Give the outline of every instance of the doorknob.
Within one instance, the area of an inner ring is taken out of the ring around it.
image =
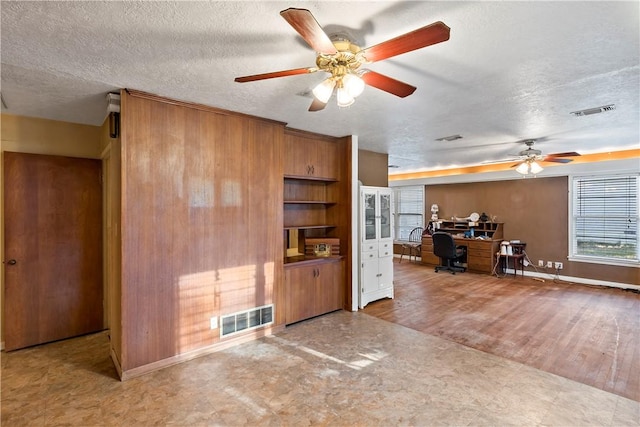
[[[5,262],[10,265],[14,265],[18,262],[14,259],[11,259]]]

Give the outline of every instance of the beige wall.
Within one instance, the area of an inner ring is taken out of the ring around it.
[[[100,127],[18,116],[3,113],[0,117],[0,154],[6,151],[88,158],[100,158],[101,149],[100,144]],[[4,174],[0,173],[0,257],[4,259]],[[4,269],[3,267],[0,294],[0,304],[3,320],[4,310],[3,298],[4,292]],[[2,170],[3,156],[0,160],[0,171]],[[3,331],[0,340],[3,340]]]
[[[363,150],[358,150],[358,180],[364,185],[369,186],[388,187],[388,155],[386,154]]]

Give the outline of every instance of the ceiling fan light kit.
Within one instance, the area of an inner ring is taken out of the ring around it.
[[[531,174],[536,175],[544,170],[534,159],[528,159],[518,165],[515,170],[524,176]]]
[[[522,159],[521,163],[514,165],[515,171],[526,177],[528,175],[536,175],[544,170],[544,168],[537,161],[557,163],[568,163],[574,160],[566,158],[567,157],[581,156],[576,152],[568,152],[551,154],[543,156],[541,151],[533,148],[535,142],[534,138],[522,141],[528,148],[519,153],[519,157]]]
[[[315,87],[312,92],[315,98],[308,111],[318,111],[324,109],[335,90],[338,107],[347,107],[352,105],[367,85],[374,87],[400,97],[405,97],[416,91],[415,87],[370,70],[360,69],[362,65],[379,61],[445,41],[449,39],[450,28],[440,21],[386,41],[371,47],[362,49],[351,41],[347,33],[337,33],[330,36],[326,34],[308,9],[289,8],[279,13],[317,53],[316,67],[301,68],[240,77],[234,79],[240,83],[324,71],[331,75]]]

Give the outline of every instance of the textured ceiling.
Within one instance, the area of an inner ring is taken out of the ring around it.
[[[539,139],[535,147],[546,154],[570,151],[591,153],[640,147],[640,8],[637,2],[560,1],[498,2],[335,2],[331,1],[259,2],[246,1],[202,2],[26,2],[1,1],[1,89],[8,113],[97,125],[106,117],[106,92],[130,88],[286,122],[290,127],[337,136],[358,134],[360,148],[389,154],[389,163],[401,166],[394,173],[474,164],[506,158],[526,148],[520,141],[530,138]],[[315,54],[278,12],[291,6],[309,9],[328,34],[347,29],[362,47],[371,46],[439,20],[451,27],[451,40],[366,66],[419,88],[404,100],[369,86],[350,108],[339,109],[332,100],[323,112],[307,112],[311,99],[306,93],[324,78],[323,72],[240,84],[233,81],[234,77],[315,65]],[[576,118],[569,112],[615,103],[615,111]],[[459,133],[464,138],[450,142],[439,142],[435,139]]]

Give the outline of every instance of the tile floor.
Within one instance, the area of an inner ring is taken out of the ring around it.
[[[363,314],[340,311],[291,326],[277,335],[248,343],[124,382],[119,382],[108,355],[107,334],[102,333],[9,353],[2,353],[1,426],[50,426],[54,425],[99,426],[123,425],[130,426],[168,425],[183,426],[302,426],[315,425],[338,426],[432,426],[436,425],[477,426],[640,426],[640,403],[514,362]]]

